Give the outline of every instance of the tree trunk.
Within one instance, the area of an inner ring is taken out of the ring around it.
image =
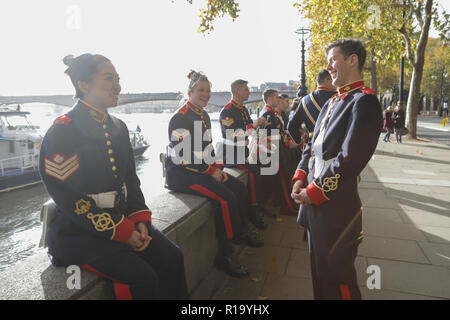
[[[406,126],[409,131],[408,136],[413,139],[417,139],[417,124],[418,106],[420,98],[420,93],[421,83],[423,76],[423,72],[425,56],[425,51],[428,39],[429,32],[432,16],[432,8],[433,0],[427,0],[425,6],[425,15],[419,40],[416,48],[414,66],[409,90],[406,114]]]
[[[375,55],[372,49],[370,56],[370,84],[371,82],[370,87],[377,92],[378,91],[377,84],[377,64],[375,60]]]

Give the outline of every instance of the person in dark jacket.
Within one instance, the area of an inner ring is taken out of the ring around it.
[[[384,128],[386,129],[386,133],[383,139],[383,141],[387,142],[391,142],[390,139],[390,134],[394,131],[394,127],[393,114],[394,108],[391,106],[389,106],[384,112],[383,119],[384,117]]]
[[[180,249],[152,225],[151,212],[145,202],[136,172],[133,151],[130,143],[128,129],[124,122],[108,113],[108,109],[117,105],[120,90],[119,76],[110,60],[101,55],[84,54],[77,57],[68,56],[63,60],[68,67],[66,71],[75,87],[77,102],[69,112],[57,118],[44,137],[40,153],[39,169],[45,187],[56,204],[57,214],[50,224],[48,248],[53,264],[60,266],[77,265],[112,281],[117,299],[184,299],[188,297],[183,255]]]
[[[405,114],[401,107],[400,102],[395,109],[393,119],[394,117],[394,130],[397,143],[402,143],[402,130],[405,126]]]

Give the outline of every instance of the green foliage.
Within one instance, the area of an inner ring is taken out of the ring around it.
[[[446,92],[450,89],[450,48],[448,45],[448,41],[444,41],[437,39],[429,39],[428,49],[425,56],[425,61],[422,85],[422,92],[428,96],[439,97]]]
[[[201,33],[209,33],[214,30],[213,21],[219,17],[222,17],[226,15],[230,16],[234,21],[238,16],[239,10],[239,3],[235,0],[206,0],[206,4],[200,11],[199,18],[200,16],[201,21],[197,31]]]

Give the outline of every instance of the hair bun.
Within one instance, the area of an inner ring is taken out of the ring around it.
[[[68,55],[63,58],[63,62],[66,66],[70,67],[73,62],[75,58],[74,59],[74,55]]]
[[[195,81],[198,80],[201,75],[201,73],[194,70],[191,70],[188,75],[187,74],[188,79]]]

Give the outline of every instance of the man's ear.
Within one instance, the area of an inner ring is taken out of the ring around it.
[[[78,87],[81,92],[85,95],[89,93],[89,84],[86,82],[82,81],[78,81],[77,84]]]
[[[357,55],[356,54],[352,54],[350,57],[350,61],[349,62],[351,67],[355,67],[354,66],[358,67],[358,62],[359,60]]]

